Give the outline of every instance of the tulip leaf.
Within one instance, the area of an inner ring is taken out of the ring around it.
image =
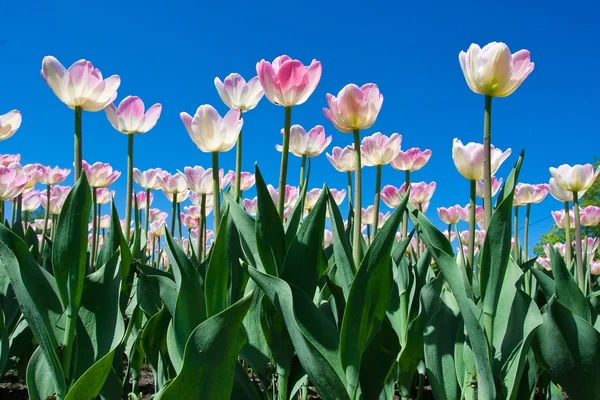
[[[28,395],[30,400],[45,400],[52,397],[57,391],[56,388],[56,379],[52,367],[48,364],[42,347],[38,347],[33,353],[27,366],[26,379]]]
[[[160,391],[170,376],[168,374],[170,363],[167,347],[166,336],[169,323],[171,318],[164,306],[160,311],[152,316],[145,324],[140,335],[140,344],[146,357],[152,369],[156,384],[156,392]]]
[[[467,295],[463,274],[456,263],[451,245],[445,235],[434,227],[432,223],[421,213],[408,203],[410,217],[413,223],[417,227],[418,233],[435,260],[450,288],[457,302],[469,336],[469,340],[473,350],[477,372],[478,393],[483,398],[492,400],[496,398],[495,386],[489,356],[489,349],[483,329],[471,307],[472,302]],[[459,375],[459,381],[463,378]]]
[[[40,268],[31,256],[24,241],[3,225],[0,225],[0,266],[5,270],[11,281],[17,299],[22,309],[23,314],[29,325],[39,345],[39,357],[43,357],[44,369],[52,372],[55,391],[63,397],[66,393],[65,378],[58,354],[58,346],[57,335],[62,334],[63,328],[58,326],[58,321],[63,312],[54,278],[44,270]]]
[[[265,400],[266,396],[263,391],[256,387],[256,386],[250,378],[246,370],[240,363],[236,363],[234,371],[234,380],[232,392],[230,400]]]
[[[182,367],[177,377],[173,380],[156,395],[155,400],[184,399],[229,399],[233,388],[234,374],[238,354],[245,340],[245,336],[241,327],[242,321],[252,303],[253,292],[250,292],[240,300],[225,310],[205,320],[194,329],[186,343]]]
[[[137,266],[139,271],[138,276],[137,294],[140,307],[148,316],[153,315],[162,308],[161,301],[162,300],[170,316],[174,315],[178,292],[177,285],[174,280],[173,275],[158,269],[146,266],[141,264]]]
[[[226,205],[217,236],[211,248],[211,253],[206,273],[205,282],[206,314],[208,318],[217,314],[227,308],[227,295],[228,285],[230,278],[230,271],[228,263],[227,254],[228,242],[227,244],[228,232],[228,208]]]
[[[351,286],[341,327],[340,338],[340,352],[341,360],[346,376],[348,392],[352,399],[359,390],[359,379],[361,360],[363,354],[371,338],[377,331],[385,316],[392,291],[392,263],[390,256],[395,239],[395,234],[409,197],[405,196],[402,202],[376,236],[358,270]]]
[[[319,258],[322,253],[324,230],[326,211],[326,196],[324,190],[312,210],[302,224],[296,236],[289,247],[284,263],[284,267],[281,276],[287,282],[294,285],[303,290],[310,297],[314,296],[317,285],[317,281],[320,274],[319,267]]]
[[[537,281],[542,292],[548,302],[552,296],[555,295],[555,284],[553,279],[545,273],[535,268],[531,268],[530,271],[534,276]]]
[[[342,290],[344,299],[348,298],[350,287],[354,278],[354,273],[355,269],[352,256],[352,251],[350,243],[345,231],[340,211],[330,191],[326,188],[326,192],[329,212],[331,219],[333,242],[333,254],[335,261],[336,268],[331,280]]]
[[[547,371],[553,381],[562,386],[572,399],[588,399],[600,397],[600,381],[597,373],[600,362],[600,333],[590,324],[563,305],[557,298],[553,297],[548,303],[546,313],[542,316],[543,322],[536,332],[536,340],[533,345],[537,360],[541,367]]]
[[[313,302],[304,291],[292,285],[279,278],[265,274],[253,268],[247,268],[250,276],[264,292],[283,319],[301,364],[312,382],[317,388],[323,398],[333,398],[341,400],[349,400],[344,384],[345,379],[340,360],[338,334],[336,327],[317,308]]]
[[[554,276],[554,280],[556,292],[556,298],[561,304],[569,309],[574,314],[585,320],[591,324],[591,313],[587,298],[581,291],[572,276],[567,269],[563,259],[560,255],[557,249],[552,246],[550,250],[551,265]]]
[[[308,165],[306,177],[304,183],[301,182],[301,186],[299,195],[298,199],[293,207],[291,212],[285,222],[285,239],[287,247],[291,245],[296,235],[302,219],[304,212],[304,203],[306,195],[310,173],[311,167],[310,157],[308,160]]]

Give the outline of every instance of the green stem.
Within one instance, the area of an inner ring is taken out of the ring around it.
[[[407,237],[408,229],[408,210],[405,210],[402,223],[402,239],[404,239]],[[406,169],[405,174],[405,196],[410,190],[410,171]]]
[[[27,224],[29,221],[30,212],[29,211],[25,211],[23,212],[24,218],[23,216],[24,224],[25,224],[24,227],[25,231],[27,228]]]
[[[17,196],[16,205],[16,221],[18,222],[22,221],[22,194],[20,194]]]
[[[97,211],[97,188],[92,186],[92,242],[90,252],[90,270],[93,271],[94,269],[97,245],[98,218]]]
[[[453,224],[448,224],[447,233],[448,240],[449,242],[451,241],[452,225]]]
[[[201,222],[199,231],[198,242],[198,248],[199,254],[198,256],[203,262],[206,256],[206,210],[205,212],[206,206],[206,194],[201,194]]]
[[[63,339],[63,345],[61,355],[61,361],[65,377],[68,383],[70,381],[71,375],[71,366],[73,347],[74,338],[76,329],[77,312],[72,309],[71,305],[68,305],[66,311],[66,317],[64,334]]]
[[[4,216],[5,202],[3,199],[0,203],[0,223],[3,224],[4,224]]]
[[[572,261],[572,247],[570,235],[571,231],[570,222],[569,206],[569,202],[567,200],[564,204],[565,216],[565,251],[567,266],[570,270]]]
[[[468,250],[468,262],[466,270],[468,279],[470,284],[473,284],[474,251],[475,233],[476,200],[476,181],[471,179],[470,184],[470,204],[469,227]]]
[[[100,232],[99,222],[98,220],[98,225],[96,230],[94,233],[96,236],[96,243],[98,246],[99,242]],[[98,218],[102,215],[101,212],[101,204],[97,204],[97,214]],[[97,249],[96,252],[95,254],[97,254]]]
[[[348,186],[347,190],[347,194],[348,198],[349,207],[351,210],[353,206],[352,197],[352,175],[351,171],[348,171],[347,174],[347,186]]]
[[[213,207],[214,225],[213,227],[215,238],[217,235],[220,224],[221,219],[220,206],[220,193],[219,170],[218,152],[212,152],[212,166],[213,188]]]
[[[281,165],[280,169],[279,190],[278,205],[277,209],[281,219],[283,222],[284,216],[284,212],[285,192],[287,171],[290,135],[291,115],[291,109],[290,105],[285,107],[284,128],[284,135],[282,151]],[[216,236],[216,229],[215,234]]]
[[[156,244],[156,238],[153,234],[152,237],[151,262],[151,266],[154,267],[155,254]]]
[[[15,198],[10,202],[12,203],[11,212],[11,226],[14,226],[15,222],[16,214],[16,203],[17,199]]]
[[[300,183],[299,187],[301,192],[304,185],[305,174],[306,160],[307,157],[304,154],[301,158],[300,178]]]
[[[149,227],[149,219],[150,199],[150,189],[147,189],[146,191],[146,195],[145,214],[145,234],[147,235]]]
[[[278,400],[288,400],[287,394],[288,390],[289,371],[284,368],[277,366],[277,385],[278,397],[277,395]]]
[[[361,166],[362,168],[360,149],[360,131],[357,129],[353,131],[355,152],[355,184],[354,207],[354,216],[353,239],[353,258],[355,270],[359,269],[362,256],[361,255],[361,247],[360,243],[361,235],[361,215],[362,205],[361,190],[362,186],[361,179]]]
[[[43,259],[43,255],[46,239],[46,234],[48,225],[50,205],[51,187],[50,185],[47,185],[46,192],[46,206],[44,218],[44,222],[42,234],[42,239],[40,253],[39,258],[40,256],[40,265]],[[2,215],[4,210],[4,202],[2,202]],[[2,221],[3,223],[3,218]]]
[[[375,187],[374,210],[375,218],[374,220],[373,237],[377,236],[379,221],[380,195],[381,187],[381,165],[376,165],[376,178]]]
[[[492,98],[491,96],[485,96],[484,127],[484,162],[483,166],[484,178],[484,225],[483,229],[487,231],[492,215],[492,206],[491,195],[492,191],[491,182],[491,120]]]
[[[421,248],[421,241],[420,236],[418,232],[416,232],[416,254],[417,256],[415,260],[416,261],[419,259],[422,253]],[[418,209],[422,214],[422,204],[418,204]]]
[[[578,201],[578,192],[574,190],[573,195],[574,216],[575,222],[575,233],[576,251],[577,273],[577,280],[581,290],[585,295],[585,289],[584,272],[582,258],[581,234],[580,221],[580,215]],[[569,215],[567,214],[565,218],[568,219]]]
[[[524,232],[524,256],[523,260],[524,262],[528,260],[528,240],[530,212],[531,205],[532,204],[528,203],[526,209],[525,223]],[[526,271],[524,276],[525,292],[529,295],[531,291],[530,284],[530,271]]]
[[[75,110],[74,125],[74,174],[75,184],[79,179],[82,168],[82,108],[76,105]]]
[[[126,198],[126,227],[130,227],[131,220],[133,188],[133,148],[134,134],[128,134],[128,146],[127,169],[127,175]],[[130,229],[126,229],[125,235],[125,239],[127,243],[129,243],[130,235]]]
[[[241,175],[242,153],[242,130],[240,130],[237,140],[236,153],[236,169],[235,184],[235,188],[236,200],[240,201],[241,195]],[[240,117],[241,119],[241,112]]]
[[[171,226],[170,233],[172,237],[174,237],[177,208],[177,194],[176,192],[172,194],[173,201],[172,199],[172,207]]]
[[[366,244],[370,245],[371,241],[371,226],[372,225],[368,224],[366,229],[367,233],[367,239],[368,243]]]
[[[182,231],[181,211],[181,204],[179,203],[177,203],[177,212],[178,226],[178,230],[179,240],[181,241],[183,240]]]
[[[157,239],[157,264],[156,268],[159,269],[160,269],[161,255],[161,239],[159,236]]]
[[[514,261],[517,263],[519,262],[519,258],[518,255],[520,251],[519,247],[518,226],[518,214],[519,206],[514,206],[513,225],[513,237],[514,241],[513,254]]]
[[[51,219],[52,223],[51,234],[51,239],[53,243],[55,239],[56,229],[56,224],[58,215],[52,215]]]

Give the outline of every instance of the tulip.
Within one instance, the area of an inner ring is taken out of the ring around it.
[[[569,216],[568,226],[567,224],[566,215],[566,213],[563,209],[558,211],[551,211],[551,214],[554,221],[559,228],[563,229],[567,229],[567,226],[569,227],[574,226],[574,213],[572,210],[568,212]]]
[[[432,154],[431,150],[427,149],[422,151],[418,148],[411,148],[405,152],[400,150],[395,158],[391,162],[392,167],[398,170],[410,172],[420,170],[429,160]]]
[[[330,192],[335,202],[338,206],[342,203],[346,196],[347,192],[345,189],[338,190],[336,189],[330,189]]]
[[[361,218],[363,223],[367,225],[367,229],[369,229],[369,225],[373,225],[375,221],[375,219],[374,206],[372,205],[365,208],[361,209]]]
[[[309,211],[313,209],[316,204],[317,201],[321,194],[322,190],[323,189],[317,188],[311,190],[306,193],[306,197],[304,203],[304,209]]]
[[[44,231],[44,219],[35,219],[34,222],[34,226],[37,231],[45,232]],[[47,221],[46,224],[46,229],[50,227],[52,221]]]
[[[151,192],[149,195],[149,197],[146,191],[140,191],[136,194],[132,195],[132,202],[135,198],[136,203],[139,204],[144,204],[148,203],[150,205],[152,204],[154,196]]]
[[[382,106],[383,98],[377,85],[370,83],[359,88],[356,84],[348,84],[338,93],[337,97],[327,93],[327,102],[330,109],[324,108],[323,111],[327,119],[340,131],[344,133],[349,133],[358,130],[362,130],[370,128],[374,123]]]
[[[0,141],[6,140],[14,135],[21,125],[22,119],[21,113],[17,110],[13,110],[3,115],[0,115]]]
[[[200,166],[193,167],[184,167],[184,173],[188,188],[197,194],[213,194],[212,168],[205,169]],[[219,169],[219,186],[222,190],[228,185],[235,176],[231,171],[225,174],[223,169]]]
[[[167,217],[168,219],[168,214],[158,209],[150,209],[149,212],[149,218],[150,222],[162,221],[166,221]]]
[[[558,242],[552,245],[552,247],[553,247],[558,251],[561,256],[565,256],[565,248],[566,248],[565,244]],[[548,258],[552,257],[551,256],[551,246],[548,244],[544,244],[543,247],[545,253]]]
[[[71,170],[69,169],[62,169],[57,166],[53,168],[41,166],[39,167],[42,172],[39,182],[45,185],[52,185],[57,184],[63,182],[66,177],[70,174]]]
[[[181,213],[180,215],[183,225],[189,230],[193,229],[198,228],[199,225],[198,220],[199,218],[189,214]]]
[[[82,110],[94,112],[100,111],[113,102],[117,95],[117,90],[120,84],[120,77],[116,75],[111,76],[104,81],[100,71],[94,68],[92,63],[83,59],[76,62],[67,70],[57,59],[51,56],[45,56],[42,62],[41,76],[59,99],[70,108],[75,111],[75,138],[74,142],[75,158],[74,162],[75,168],[75,182],[79,179],[82,168]],[[71,366],[67,365],[65,373],[69,376]],[[71,343],[67,343],[70,355]]]
[[[491,179],[492,183],[491,182],[492,190],[492,198],[496,195],[500,188],[504,179],[500,178],[499,179],[494,176],[493,175]],[[476,182],[476,193],[477,197],[484,198],[484,182],[483,180],[479,180],[477,181]]]
[[[166,196],[167,192],[172,195],[171,200],[172,204],[171,223],[171,235],[174,236],[175,220],[176,220],[177,212],[178,194],[182,194],[187,195],[188,189],[186,178],[184,174],[180,172],[172,175],[166,171],[162,171],[158,176],[161,187]]]
[[[111,191],[106,188],[98,188],[96,192],[97,192],[97,203],[99,206],[103,204],[106,204],[111,201],[115,194],[114,190]]]
[[[0,155],[0,166],[4,166],[7,167],[15,162],[16,164],[20,163],[21,155],[19,154],[14,155],[8,154],[4,155]]]
[[[49,210],[51,215],[59,215],[63,205],[69,192],[72,187],[64,186],[54,185],[51,190],[50,202],[49,203],[45,197],[41,197],[41,203],[44,208]]]
[[[324,234],[324,239],[323,248],[326,248],[332,245],[333,243],[333,234],[331,230],[325,229]]]
[[[536,203],[540,203],[547,195],[549,191],[549,184],[541,184],[535,185],[519,183],[515,188],[513,204],[515,207],[515,219],[517,218],[518,212],[518,207],[521,205],[526,205],[526,212],[524,232],[524,251],[525,259],[528,259],[528,243],[529,221],[531,204]],[[525,289],[528,294],[530,291],[529,280],[530,276],[527,272],[525,275]]]
[[[464,213],[463,208],[459,205],[456,205],[446,208],[443,207],[437,208],[437,212],[441,220],[445,223],[449,225],[453,225],[459,222],[463,213]]]
[[[40,193],[34,189],[23,194],[22,205],[22,210],[26,213],[34,211],[40,207],[41,203],[40,197]],[[27,221],[27,218],[24,219]]]
[[[348,193],[349,199],[349,205],[352,209],[352,179],[351,172],[355,170],[356,162],[356,157],[355,150],[353,145],[349,145],[344,148],[336,147],[332,148],[332,154],[326,153],[326,156],[335,169],[341,172],[346,172],[347,176]]]
[[[600,260],[596,261],[592,261],[590,264],[589,268],[591,275],[595,275],[596,276],[600,275]]]
[[[292,207],[296,202],[298,198],[299,193],[299,189],[290,185],[286,185],[283,203],[285,208]],[[275,189],[272,185],[268,184],[267,188],[274,203],[274,204],[278,204],[280,202],[279,189]]]
[[[252,216],[256,216],[257,210],[257,197],[252,198],[254,199],[244,199],[243,202],[244,207],[247,213]]]
[[[484,157],[484,147],[482,144],[471,142],[465,145],[458,139],[455,138],[453,142],[452,155],[455,165],[460,174],[467,179],[473,181],[483,180],[484,175],[483,167]],[[511,148],[503,152],[491,146],[491,173],[493,176],[500,166],[511,154]]]
[[[107,163],[96,162],[96,163],[90,165],[84,160],[82,160],[82,168],[86,175],[89,183],[91,187],[96,188],[105,188],[111,185],[122,173],[118,171],[113,171],[113,168]]]
[[[549,257],[543,258],[545,257],[538,257],[536,260],[537,263],[541,266],[548,271],[551,271],[550,260],[550,258]]]
[[[581,209],[581,219],[580,221],[582,226],[588,227],[593,226],[600,224],[600,207],[596,206],[589,206]]]
[[[255,175],[250,172],[241,172],[239,182],[240,182],[239,187],[240,193],[247,190],[251,189],[255,184]],[[231,176],[231,184],[237,186],[238,179],[237,179],[236,175],[230,172]]]
[[[2,203],[7,200],[11,200],[23,192],[29,183],[30,180],[28,175],[20,174],[18,169],[14,167],[8,167],[0,166],[0,200]]]
[[[480,223],[483,219],[483,207],[479,205],[475,206],[475,221]],[[461,219],[466,222],[469,222],[469,216],[471,211],[471,207],[469,203],[463,208],[463,212],[461,214]]]
[[[418,207],[422,204],[429,202],[435,190],[436,186],[436,182],[432,182],[428,184],[424,182],[419,182],[417,183],[412,183],[410,187],[410,201]],[[405,191],[405,184],[399,189],[404,193]]]
[[[450,243],[456,239],[456,233],[452,231],[448,230],[449,231],[444,231],[444,234]]]
[[[155,221],[150,224],[150,229],[152,234],[156,237],[161,237],[165,235],[166,231],[166,222],[164,221]]]
[[[164,172],[159,168],[153,169],[149,169],[143,172],[136,168],[133,168],[133,177],[137,184],[141,187],[146,190],[156,190],[161,188],[160,180],[158,175]]]

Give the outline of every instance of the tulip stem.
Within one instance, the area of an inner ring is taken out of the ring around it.
[[[575,233],[576,251],[577,273],[577,280],[581,290],[585,295],[585,284],[582,257],[581,229],[580,226],[580,215],[578,201],[578,192],[574,190],[573,195],[573,201],[575,225]],[[568,220],[570,217],[567,213],[564,220]]]
[[[15,198],[12,200],[11,201],[12,205],[11,210],[11,227],[15,224],[16,210],[16,205],[17,199]]]
[[[381,187],[381,165],[376,165],[376,176],[375,187],[374,210],[374,218],[373,233],[373,237],[377,236],[379,221],[380,195]]]
[[[43,255],[46,239],[46,234],[48,227],[49,213],[50,207],[51,185],[47,185],[46,190],[46,206],[44,218],[44,222],[42,234],[42,240],[40,252],[40,265],[43,260]],[[2,202],[2,216],[4,211],[4,202]]]
[[[213,188],[213,201],[214,225],[213,227],[215,238],[217,235],[220,224],[221,219],[220,206],[220,190],[219,173],[219,169],[218,152],[212,152],[212,166]]]
[[[4,224],[4,214],[5,202],[3,199],[0,203],[0,223],[3,224]]]
[[[572,245],[571,243],[570,232],[571,229],[570,224],[569,203],[567,200],[564,204],[565,216],[564,228],[565,234],[565,253],[566,257],[567,267],[569,269],[571,268],[572,258]]]
[[[73,310],[72,305],[68,304],[66,311],[66,317],[62,351],[61,354],[61,361],[65,377],[69,383],[71,376],[71,366],[73,347],[74,337],[76,329],[77,311]]]
[[[302,155],[301,159],[300,178],[300,182],[299,186],[300,188],[300,192],[301,192],[304,185],[305,176],[306,158],[308,158],[304,155]]]
[[[126,226],[125,239],[127,243],[129,243],[130,237],[130,229],[132,205],[133,185],[133,148],[134,134],[127,134],[128,142],[128,148],[127,167],[126,206]]]
[[[98,224],[97,203],[97,188],[92,186],[92,242],[90,252],[90,270],[93,271],[94,269],[95,260],[97,244],[97,233],[98,229],[97,228]]]
[[[453,224],[448,224],[447,233],[448,241],[451,242],[452,225]]]
[[[178,234],[181,242],[183,240],[182,231],[181,211],[181,207],[180,203],[177,203],[177,210],[178,228]]]
[[[202,194],[201,207],[202,229],[200,233],[201,233],[202,252],[202,260],[206,260],[206,195]]]
[[[353,206],[352,197],[352,175],[351,171],[347,171],[347,183],[348,187],[347,191],[349,207],[351,210]]]
[[[22,194],[20,194],[17,196],[16,205],[16,222],[21,222],[22,218]]]
[[[524,255],[523,262],[528,261],[528,241],[529,225],[530,213],[531,203],[528,203],[526,207],[525,225],[524,230]],[[527,271],[524,276],[525,292],[529,295],[531,290],[530,285],[530,276],[531,272]]]
[[[95,230],[94,234],[96,235],[96,242],[97,246],[99,244],[100,230],[99,222],[98,220],[96,232]],[[98,218],[101,216],[101,204],[97,204],[97,214],[96,214]]]
[[[357,129],[353,130],[355,153],[355,184],[354,207],[353,247],[353,256],[354,266],[356,271],[359,269],[362,256],[361,255],[361,217],[362,211],[361,186],[361,166],[362,168],[360,149],[360,131]]]
[[[475,230],[476,202],[476,181],[471,179],[470,184],[470,199],[469,222],[468,252],[468,262],[466,271],[469,282],[472,286],[473,282],[474,254]]]
[[[151,266],[154,267],[155,254],[156,244],[156,238],[152,233],[152,240],[151,257]]]
[[[408,212],[407,208],[404,212],[404,214],[402,224],[402,239],[404,239],[407,237],[408,229]],[[410,193],[410,170],[406,170],[405,173],[405,195]]]
[[[290,136],[291,114],[291,106],[285,106],[284,129],[284,137],[283,142],[281,163],[279,185],[279,190],[278,205],[277,209],[279,214],[282,221],[284,220],[284,212],[285,196],[286,180],[288,159],[289,147]],[[215,237],[217,232],[215,231]]]
[[[484,180],[484,225],[483,229],[487,231],[492,215],[492,209],[491,164],[491,121],[492,97],[486,95],[485,98],[484,125],[484,162],[483,166]]]
[[[176,192],[172,194],[173,201],[172,199],[172,207],[171,226],[170,233],[172,237],[174,237],[177,208],[177,192]]]
[[[236,200],[240,201],[241,197],[241,175],[242,153],[242,131],[241,128],[237,139],[236,154],[236,165],[235,186],[235,190]],[[242,114],[240,113],[240,119]]]
[[[149,227],[149,218],[150,198],[150,189],[146,189],[146,195],[145,214],[145,234],[147,235]]]
[[[514,206],[513,225],[513,238],[514,242],[513,246],[513,256],[515,263],[519,263],[518,255],[520,251],[519,247],[518,226],[518,212],[519,206]]]
[[[82,168],[82,108],[78,106],[75,107],[74,128],[74,166],[75,174],[74,172],[75,184],[79,179]]]
[[[204,248],[203,242],[205,227],[205,212],[206,194],[201,194],[200,218],[199,219],[199,229],[197,239],[197,243],[198,259],[203,262]]]

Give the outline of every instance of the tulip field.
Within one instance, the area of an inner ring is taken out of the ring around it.
[[[42,59],[41,80],[74,113],[74,129],[73,166],[21,165],[21,154],[0,154],[0,374],[23,382],[30,400],[142,399],[263,400],[314,399],[336,400],[415,399],[464,400],[523,399],[600,399],[600,274],[599,239],[592,234],[600,222],[600,205],[580,205],[600,175],[600,168],[590,164],[560,165],[549,169],[545,183],[523,184],[519,178],[525,154],[492,145],[492,102],[506,102],[535,69],[527,49],[512,54],[505,43],[493,42],[482,48],[474,43],[457,57],[468,89],[481,96],[483,131],[481,143],[466,143],[455,137],[451,151],[456,170],[470,183],[463,204],[428,209],[437,182],[415,182],[410,173],[427,167],[433,151],[402,147],[402,135],[363,132],[376,126],[384,98],[376,83],[350,84],[323,99],[323,124],[308,129],[296,123],[293,111],[304,104],[319,84],[323,66],[315,59],[308,65],[284,55],[255,65],[257,76],[247,81],[235,72],[213,83],[228,112],[222,116],[213,105],[200,105],[194,115],[180,113],[181,127],[201,153],[210,153],[211,165],[182,166],[176,171],[136,168],[133,144],[160,122],[162,104],[146,108],[140,97],[128,96],[117,102],[120,76],[103,77],[90,61],[78,60],[67,69],[52,55]],[[244,118],[261,101],[281,111],[280,180],[266,183],[258,163],[251,172],[241,170],[242,161],[253,157],[242,146]],[[127,170],[122,173],[106,163],[84,161],[86,113],[103,111],[114,129],[128,137]],[[550,194],[561,205],[551,215],[567,239],[535,254],[528,234],[530,210]],[[325,157],[347,180],[347,188],[314,187],[310,158]],[[23,117],[15,109],[0,116],[0,141],[17,134]],[[406,180],[398,188],[381,171],[388,164]],[[364,185],[361,170],[375,167],[375,187]],[[116,202],[111,186],[117,179],[126,180],[126,190]],[[154,196],[166,196],[171,206],[163,210],[153,207]],[[236,165],[219,162],[220,153],[235,151]],[[300,171],[287,168],[291,156],[301,159]],[[335,144],[344,133],[354,144],[340,148]],[[502,163],[513,167],[506,177],[496,174]],[[289,185],[288,176],[300,174],[300,186]],[[524,238],[519,240],[518,223],[525,224]],[[244,196],[252,187],[257,197]]]

